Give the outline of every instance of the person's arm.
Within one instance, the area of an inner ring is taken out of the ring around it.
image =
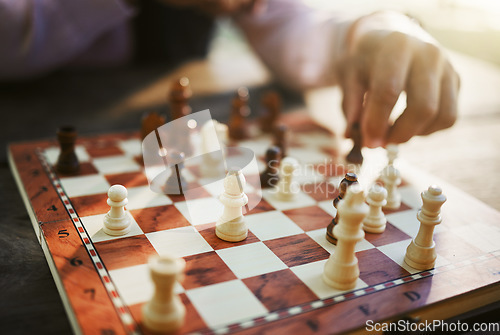
[[[24,77],[33,76],[44,73],[64,65],[73,60],[103,36],[117,30],[134,12],[131,6],[120,0],[73,0],[69,1],[59,0],[0,0],[0,80],[18,79]]]
[[[310,8],[301,2],[293,0],[269,0],[267,10],[259,14],[242,13],[235,15],[235,19],[244,32],[249,42],[273,73],[287,85],[301,89],[338,83],[344,92],[343,109],[347,119],[346,136],[350,137],[350,129],[354,123],[360,123],[364,146],[373,147],[382,146],[388,143],[402,143],[417,135],[425,135],[452,126],[457,116],[457,98],[459,87],[459,78],[447,58],[445,53],[435,40],[415,22],[403,14],[391,12],[380,12],[364,16],[356,20],[343,20],[330,14]],[[390,121],[391,112],[402,90],[407,93],[407,108],[392,125]]]

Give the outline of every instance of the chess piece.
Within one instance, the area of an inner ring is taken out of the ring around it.
[[[346,160],[351,163],[358,164],[362,164],[363,162],[363,156],[361,151],[362,147],[362,137],[361,133],[360,124],[355,122],[352,126],[351,131],[351,137],[353,141],[353,147],[349,154],[347,155]]]
[[[60,145],[60,153],[56,164],[56,168],[57,172],[65,174],[73,174],[78,172],[80,167],[78,159],[75,152],[75,145],[77,133],[74,127],[66,126],[58,129],[57,134],[58,141]]]
[[[264,107],[264,115],[259,119],[261,130],[265,133],[271,133],[274,129],[279,118],[281,113],[281,99],[277,92],[273,91],[269,91],[271,92],[266,93],[262,99],[261,102]]]
[[[211,120],[203,125],[200,132],[202,141],[201,146],[202,159],[201,170],[202,176],[206,178],[215,178],[224,175],[225,168],[223,150],[225,143],[227,140],[227,126],[215,120]]]
[[[124,207],[128,204],[127,193],[127,189],[121,185],[117,184],[109,187],[107,204],[111,207],[110,211],[105,215],[104,220],[103,231],[107,234],[113,236],[121,236],[127,234],[131,228],[131,221],[128,212],[126,212]]]
[[[295,172],[298,167],[298,163],[296,159],[291,157],[286,157],[281,161],[280,168],[279,180],[277,185],[277,189],[278,189],[276,194],[277,198],[283,201],[292,201],[295,197],[298,192],[298,185],[293,183],[293,176]]]
[[[331,254],[325,265],[323,275],[323,279],[326,284],[336,289],[343,290],[353,289],[355,286],[360,273],[357,259],[355,255],[355,246],[357,242],[363,239],[364,235],[362,228],[362,222],[368,211],[368,207],[364,202],[364,195],[362,189],[359,184],[348,188],[344,199],[338,203],[339,218],[339,222],[334,229],[334,234],[337,238],[337,246],[333,254]]]
[[[231,114],[228,127],[229,129],[229,137],[233,140],[242,140],[246,139],[250,137],[249,126],[248,122],[246,118],[250,115],[250,109],[248,105],[249,96],[248,89],[244,87],[238,89],[237,93],[232,102],[232,107]]]
[[[150,133],[166,123],[166,117],[157,112],[150,112],[145,114],[144,114],[141,121],[141,141]]]
[[[287,155],[287,151],[289,144],[289,140],[290,134],[289,129],[286,125],[282,124],[281,124],[274,128],[274,145],[278,146],[280,149],[282,158],[285,158]]]
[[[171,120],[175,120],[182,117],[189,115],[191,112],[191,108],[188,103],[192,95],[192,92],[189,83],[189,79],[185,77],[181,77],[181,78],[174,82],[169,93],[168,99],[170,106]]]
[[[357,175],[354,173],[346,173],[344,179],[340,182],[339,187],[339,194],[333,201],[333,205],[336,209],[339,201],[343,199],[345,195],[348,188],[349,187],[355,184],[358,184]],[[330,224],[328,225],[326,234],[326,238],[330,243],[334,244],[338,243],[336,239],[333,232],[335,226],[338,222],[339,214],[337,210],[335,218],[331,220]]]
[[[401,204],[401,196],[398,191],[397,187],[401,184],[400,172],[393,165],[389,165],[384,168],[382,175],[382,180],[387,191],[387,203],[382,207],[385,209],[395,210],[399,208]]]
[[[388,165],[394,165],[394,162],[395,160],[398,156],[399,151],[398,146],[397,144],[387,144],[386,146],[386,150],[388,161]]]
[[[266,166],[265,170],[261,173],[260,177],[261,187],[264,188],[275,187],[279,180],[279,170],[281,159],[281,151],[279,147],[275,146],[271,146],[266,152]]]
[[[182,170],[184,166],[184,153],[180,152],[173,152],[168,155],[168,160],[166,161],[170,164],[171,174],[167,179],[163,190],[165,195],[183,195],[187,188],[187,183],[185,179],[182,175]]]
[[[363,227],[364,231],[371,233],[382,233],[385,231],[387,219],[382,211],[382,206],[386,205],[387,192],[384,187],[378,184],[374,184],[370,189],[366,200],[369,206],[369,213],[363,221]]]
[[[183,324],[186,312],[186,309],[179,297],[174,292],[174,287],[176,283],[182,277],[185,266],[185,262],[182,258],[178,258],[168,255],[152,256],[148,262],[151,278],[154,284],[155,289],[151,300],[144,305],[142,309],[142,322],[145,327],[151,331],[158,333],[169,333],[178,330]]]
[[[411,242],[407,249],[405,257],[405,263],[418,270],[426,270],[434,267],[436,258],[435,243],[433,240],[434,227],[441,223],[440,209],[446,200],[446,196],[442,192],[441,188],[435,185],[432,185],[425,191],[421,193],[423,204],[417,215],[417,218],[420,222],[420,227],[417,235]]]
[[[224,210],[222,215],[216,223],[216,236],[225,241],[234,242],[238,242],[246,239],[248,233],[248,229],[243,216],[242,207],[248,203],[248,198],[243,191],[246,184],[245,178],[240,169],[232,169],[227,174],[224,180],[224,192],[219,198],[224,206]]]

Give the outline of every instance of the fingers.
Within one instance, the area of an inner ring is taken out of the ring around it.
[[[412,55],[412,47],[409,38],[402,33],[394,32],[387,36],[381,45],[380,51],[376,54],[374,62],[371,65],[369,88],[366,98],[366,102],[364,112],[361,121],[361,127],[364,145],[368,147],[377,147],[382,145],[386,142],[389,125],[389,117],[393,108],[405,86],[410,66]]]
[[[424,43],[414,57],[414,61],[409,75],[407,89],[407,108],[395,122],[390,131],[387,141],[390,143],[402,143],[407,141],[413,136],[422,134],[434,121],[438,114],[440,101],[441,84],[441,80],[443,69],[443,60],[441,51],[435,45]]]
[[[363,107],[363,101],[365,89],[361,81],[359,68],[354,62],[350,62],[343,70],[341,85],[343,92],[343,97],[342,106],[346,119],[347,124],[346,129],[345,137],[350,138],[351,134],[352,125],[360,120]]]
[[[458,75],[454,71],[448,63],[448,68],[443,77],[441,83],[441,94],[438,114],[435,118],[419,135],[427,135],[439,130],[449,128],[455,123],[457,116],[457,98],[460,84]]]

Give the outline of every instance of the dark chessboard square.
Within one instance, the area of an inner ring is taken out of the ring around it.
[[[91,216],[92,215],[103,214],[107,213],[110,209],[110,207],[107,203],[108,196],[105,192],[101,194],[96,194],[92,195],[82,196],[71,198],[71,202],[78,215],[81,217]]]
[[[131,237],[116,239],[95,243],[95,246],[103,262],[106,266],[108,270],[118,269],[147,263],[150,256],[158,254],[145,235],[138,235]]]
[[[229,242],[222,240],[216,236],[215,231],[215,223],[208,223],[210,224],[199,225],[195,227],[203,237],[210,245],[214,250],[224,249],[227,248],[258,242],[259,240],[249,229],[247,239],[239,242]]]
[[[212,197],[212,195],[199,184],[195,182],[191,182],[187,184],[187,189],[184,193],[184,195],[168,195],[169,198],[174,202],[182,202],[182,201],[198,199]]]
[[[185,319],[186,321],[178,332],[174,334],[182,334],[194,332],[198,330],[205,329],[207,326],[203,320],[198,313],[196,309],[189,299],[185,293],[180,293],[179,297],[186,309],[186,314]],[[136,304],[128,306],[131,314],[137,324],[139,324],[141,329],[141,333],[146,335],[153,334],[147,329],[143,326],[142,321],[142,308],[145,303]]]
[[[410,275],[411,274],[376,248],[366,250],[355,253],[357,257],[360,271],[360,279],[369,285],[374,285],[393,280]]]
[[[410,239],[411,237],[405,233],[388,222],[386,225],[386,228],[384,232],[380,234],[372,233],[365,232],[365,239],[372,244],[377,247],[397,242],[404,240]]]
[[[185,257],[184,258],[186,262],[185,275],[182,285],[186,290],[210,285],[226,281],[237,279],[235,275],[218,255],[213,251]]]
[[[305,231],[310,231],[322,228],[326,228],[331,221],[333,217],[318,206],[312,206],[308,207],[300,208],[288,210],[282,212],[291,219],[295,223],[301,228]]]
[[[148,181],[146,175],[142,172],[128,172],[126,173],[122,173],[110,175],[105,176],[110,185],[120,184],[126,187],[126,188],[142,186],[148,185]]]
[[[120,148],[114,145],[108,146],[109,145],[105,145],[101,146],[98,145],[94,146],[86,147],[86,150],[89,155],[90,156],[94,158],[102,157],[111,156],[123,155],[124,153]]]
[[[339,192],[338,187],[330,183],[326,182],[307,184],[302,185],[302,191],[306,194],[313,198],[314,200],[319,201],[332,200],[338,196]]]
[[[275,210],[275,208],[259,195],[254,193],[248,193],[247,195],[249,200],[249,204],[255,203],[255,202],[259,201],[259,202],[256,207],[247,212],[245,207],[243,207],[243,213],[244,215],[248,215],[265,212]],[[260,197],[260,202],[259,200]]]
[[[132,210],[130,212],[144,233],[148,233],[170,229],[188,226],[191,224],[189,222],[174,205],[165,205],[167,206],[162,206]]]
[[[391,210],[393,209],[383,209],[384,214],[386,215],[403,211],[408,210],[413,208],[409,206],[403,202],[401,202],[401,204],[399,208],[397,209]]]
[[[296,235],[270,240],[264,242],[268,248],[272,250],[274,254],[278,256],[288,267],[291,267],[326,259],[331,255],[327,251],[307,235],[305,233]]]
[[[312,301],[317,299],[316,295],[289,269],[282,270],[244,279],[242,280],[245,284],[263,304],[269,311],[274,311],[295,306]]]

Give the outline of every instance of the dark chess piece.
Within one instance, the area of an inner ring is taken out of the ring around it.
[[[279,180],[279,168],[281,160],[281,151],[279,147],[275,146],[271,146],[266,152],[266,169],[261,173],[260,177],[261,187],[264,188],[275,187]]]
[[[290,139],[289,141],[290,135],[289,129],[286,125],[282,124],[281,124],[274,128],[274,145],[278,146],[280,148],[281,152],[281,157],[284,158],[287,156],[287,149],[289,145]]]
[[[344,178],[341,182],[339,186],[339,194],[333,201],[333,205],[336,209],[340,200],[342,200],[346,193],[348,187],[358,183],[358,179],[356,173],[347,173]],[[333,229],[338,222],[338,211],[335,217],[330,223],[327,228],[326,237],[329,242],[336,245],[337,241],[333,234]]]
[[[244,87],[238,89],[236,96],[232,99],[232,108],[230,117],[228,125],[229,133],[229,137],[233,140],[242,140],[246,139],[250,137],[249,126],[247,118],[250,114],[250,109],[248,105],[249,96],[248,89]]]
[[[346,160],[351,163],[358,164],[362,164],[363,162],[363,158],[361,150],[362,148],[362,137],[361,133],[360,124],[355,122],[352,126],[351,131],[351,137],[353,141],[353,147],[349,154],[347,155]]]
[[[58,129],[57,136],[61,151],[58,157],[56,165],[56,171],[65,174],[74,174],[78,172],[80,167],[78,159],[75,152],[75,145],[77,134],[76,129],[70,126],[66,126]]]
[[[184,195],[184,193],[187,189],[187,183],[182,174],[182,170],[184,167],[184,154],[181,152],[174,152],[170,154],[169,153],[167,163],[170,164],[171,173],[167,180],[163,189],[165,195]]]
[[[150,133],[160,127],[166,123],[166,119],[164,115],[162,115],[157,112],[150,112],[145,114],[144,114],[141,121],[141,140],[145,140],[143,139]]]
[[[265,133],[272,133],[276,126],[281,113],[282,105],[281,99],[278,93],[274,91],[269,91],[271,92],[266,93],[262,99],[261,102],[264,107],[264,114],[259,121],[261,130]]]
[[[191,112],[191,108],[188,103],[192,95],[192,92],[189,83],[189,78],[183,77],[174,82],[169,93],[168,99],[170,106],[171,120],[175,120],[182,117],[189,115]]]

